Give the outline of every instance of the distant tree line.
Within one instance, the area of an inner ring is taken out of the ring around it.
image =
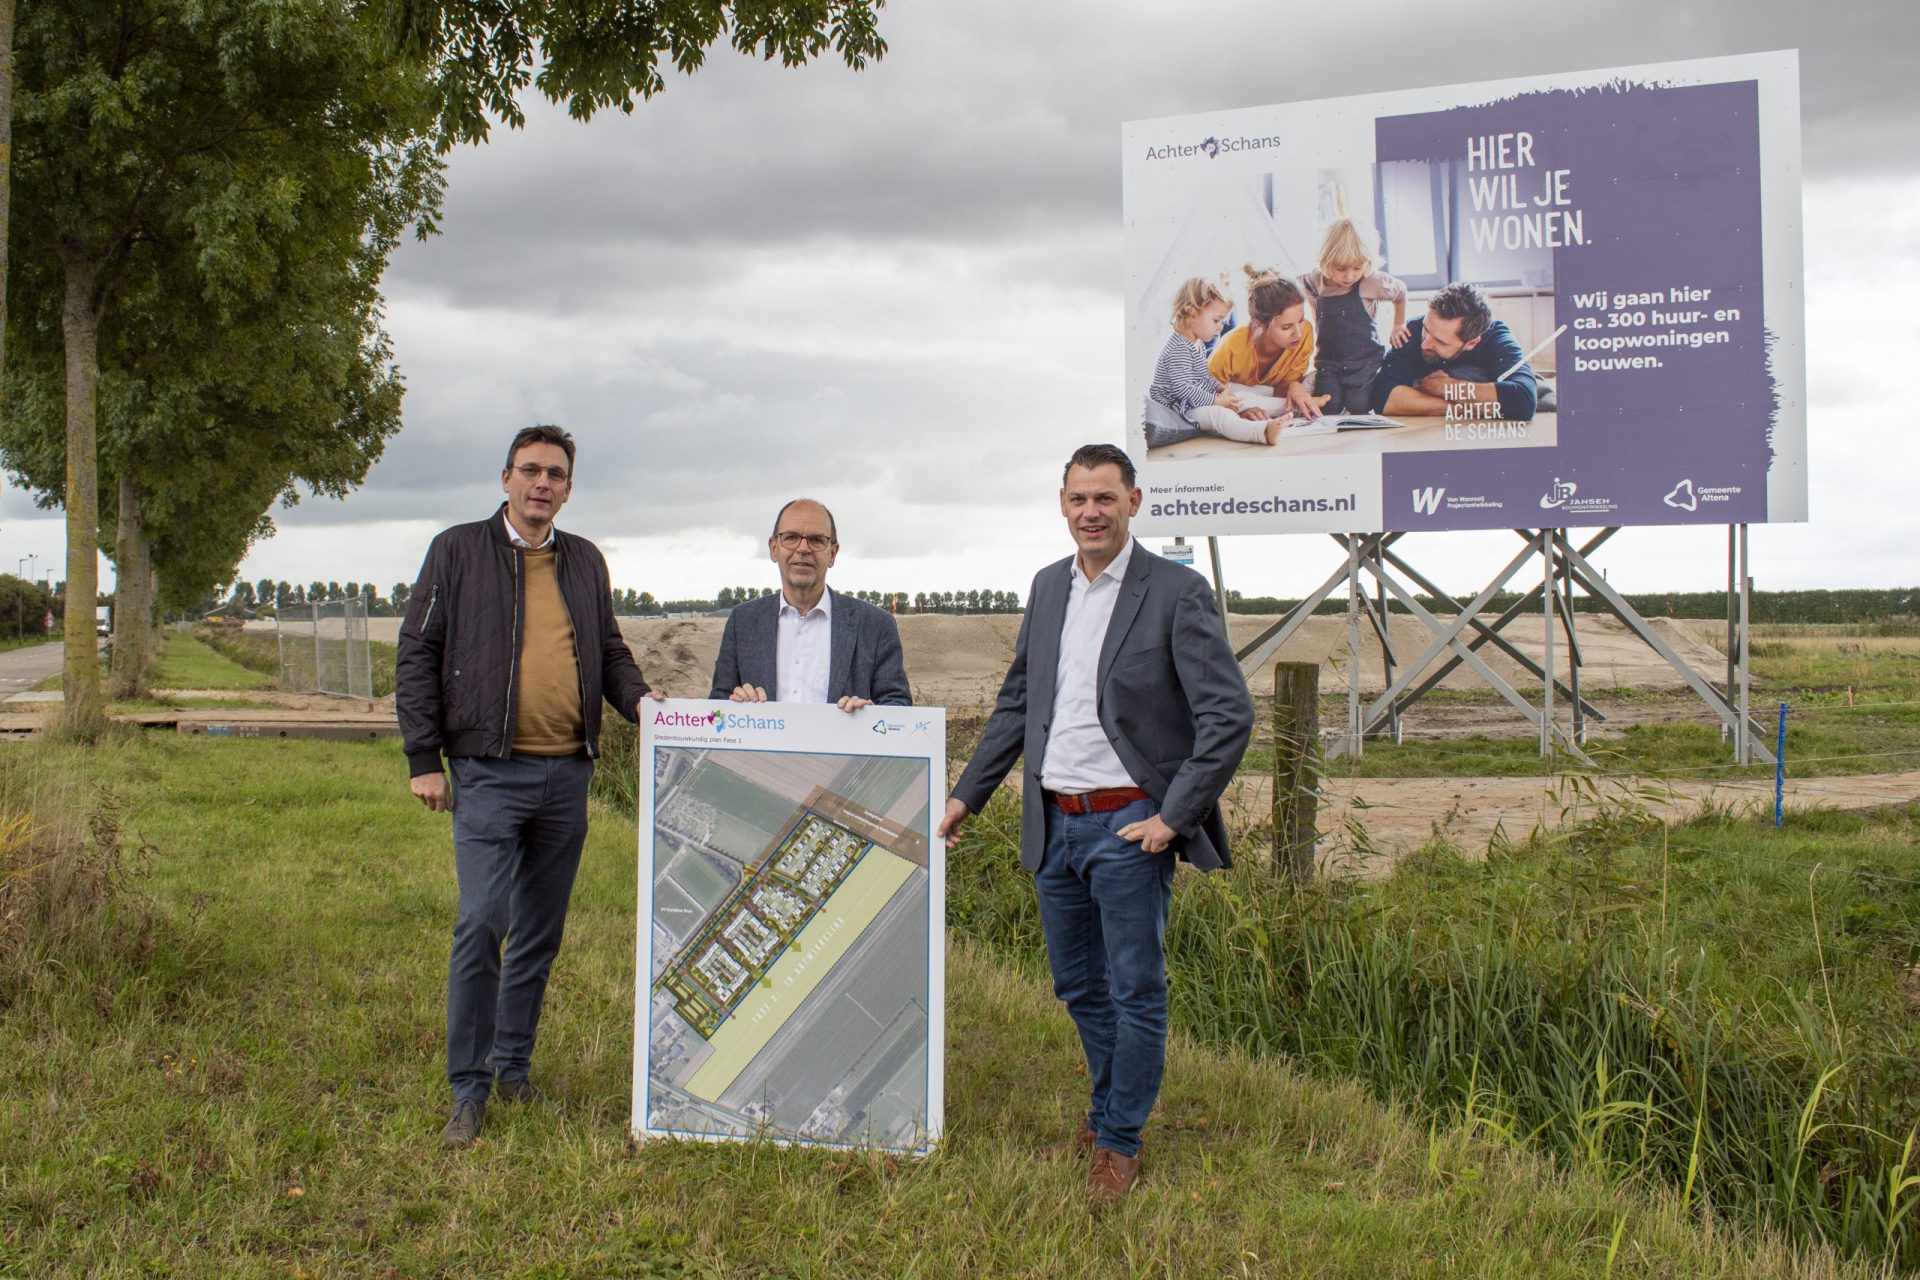
[[[1860,623],[1914,616],[1920,609],[1920,588],[1865,589],[1756,591],[1752,595],[1750,619],[1756,623]],[[1726,619],[1728,599],[1723,591],[1622,593],[1635,610],[1647,618]],[[1247,597],[1229,590],[1229,610],[1247,614],[1284,614],[1296,606],[1300,600],[1269,597]],[[1597,598],[1577,593],[1573,604],[1577,613],[1604,613],[1606,608]],[[1521,599],[1519,592],[1501,592],[1490,603],[1486,612],[1499,614]],[[1452,614],[1454,605],[1426,594],[1414,597],[1429,612]],[[1321,615],[1345,614],[1345,595],[1336,595],[1321,603],[1314,612]],[[1387,602],[1389,613],[1404,614],[1409,611],[1390,596]],[[1541,608],[1535,591],[1533,608]]]
[[[220,585],[205,593],[191,608],[177,611],[170,617],[232,616],[246,618],[276,615],[280,609],[351,599],[360,599],[368,617],[400,616],[405,611],[411,588],[406,582],[395,583],[384,596],[373,583],[320,581],[304,584],[265,578]],[[906,592],[852,591],[851,596],[898,614],[917,613],[972,614],[1021,612],[1022,606],[1017,592],[977,589],[964,591]],[[723,611],[774,592],[774,588],[723,587],[712,597],[659,600],[652,593],[617,587],[611,594],[615,614],[636,617]]]

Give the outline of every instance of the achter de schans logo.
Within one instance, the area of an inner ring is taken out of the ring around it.
[[[1149,147],[1145,158],[1150,162],[1203,156],[1210,160],[1240,152],[1257,151],[1278,148],[1283,144],[1283,139],[1276,135],[1210,135],[1195,143],[1168,143]]]

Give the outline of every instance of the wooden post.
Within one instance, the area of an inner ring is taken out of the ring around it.
[[[1314,873],[1317,830],[1317,798],[1320,762],[1318,703],[1318,663],[1279,662],[1274,667],[1272,829],[1275,874],[1286,874],[1298,884],[1310,883]]]

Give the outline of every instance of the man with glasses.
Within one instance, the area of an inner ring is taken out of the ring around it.
[[[607,564],[591,541],[555,529],[553,521],[570,495],[576,446],[565,430],[542,424],[516,434],[500,479],[507,499],[488,519],[447,529],[433,540],[411,597],[398,640],[396,705],[414,794],[431,813],[452,812],[459,899],[449,974],[447,1058],[455,1109],[440,1138],[447,1149],[469,1146],[479,1134],[490,1095],[528,1102],[542,1096],[530,1080],[530,1059],[550,968],[560,946],[568,904],[586,833],[588,787],[598,746],[602,697],[631,721],[650,691],[614,621]]]
[[[708,696],[746,702],[831,702],[848,713],[869,705],[911,705],[896,622],[889,612],[827,588],[826,577],[838,554],[837,528],[830,512],[818,501],[803,498],[790,501],[779,511],[768,544],[769,557],[780,570],[781,591],[735,607],[725,625]]]

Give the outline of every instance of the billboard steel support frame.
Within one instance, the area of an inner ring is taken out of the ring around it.
[[[1650,625],[1592,564],[1590,556],[1620,529],[1605,527],[1576,550],[1565,528],[1514,529],[1526,545],[1470,600],[1464,602],[1442,590],[1391,547],[1405,532],[1329,534],[1344,552],[1343,562],[1316,590],[1236,654],[1244,672],[1261,668],[1344,582],[1348,590],[1348,710],[1346,726],[1328,755],[1358,755],[1365,738],[1385,733],[1400,741],[1402,714],[1464,662],[1518,710],[1539,735],[1543,757],[1558,748],[1586,762],[1587,720],[1607,720],[1580,692],[1579,670],[1583,662],[1575,619],[1575,588],[1582,590],[1668,663],[1719,720],[1739,763],[1774,763],[1775,757],[1751,725],[1749,653],[1751,590],[1745,526],[1729,526],[1729,651],[1727,688],[1724,696]],[[1359,707],[1359,614],[1363,608],[1382,644],[1387,688],[1364,711]],[[1388,593],[1434,636],[1426,649],[1402,669],[1390,641],[1385,598]],[[1537,605],[1543,612],[1544,665],[1526,656],[1501,634],[1507,625]],[[1542,558],[1542,581],[1489,623],[1479,615],[1535,554]],[[1487,664],[1477,651],[1488,643],[1543,683],[1538,708]],[[1396,571],[1456,613],[1450,621],[1431,613],[1392,573]],[[1568,679],[1553,675],[1556,625],[1564,631],[1568,655]],[[1554,719],[1554,691],[1564,694],[1571,710],[1571,734]],[[1362,570],[1375,578],[1379,599],[1369,598],[1359,585]]]

